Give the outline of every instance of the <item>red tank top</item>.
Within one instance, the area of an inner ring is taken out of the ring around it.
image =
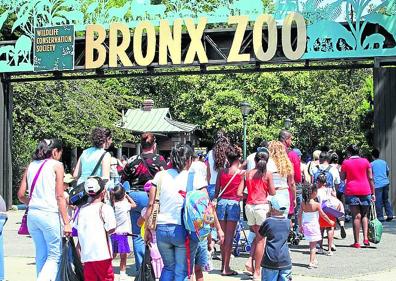
[[[240,201],[240,199],[237,195],[238,188],[240,183],[241,183],[242,177],[240,174],[237,174],[227,188],[220,198],[232,200]],[[223,172],[222,171],[220,178],[220,192],[221,192],[223,188],[224,188],[233,176],[233,174],[227,174]]]
[[[268,190],[268,186],[266,181],[264,181],[262,177],[258,178],[246,179],[246,184],[248,192],[248,195],[246,203],[249,204],[255,205],[259,204],[263,204],[267,203]]]

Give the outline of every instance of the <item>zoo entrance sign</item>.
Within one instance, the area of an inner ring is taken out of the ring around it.
[[[201,0],[168,0],[160,4],[152,4],[150,0],[125,0],[121,7],[114,7],[109,0],[59,0],[55,1],[41,0],[1,0],[0,5],[0,28],[5,31],[10,29],[20,37],[14,42],[0,42],[0,72],[29,73],[35,71],[53,71],[72,70],[78,61],[78,68],[95,69],[104,66],[114,68],[158,65],[190,65],[198,62],[202,64],[208,63],[209,51],[204,40],[213,25],[232,28],[232,32],[226,34],[233,43],[228,46],[226,55],[221,58],[222,63],[232,63],[254,61],[268,62],[279,55],[290,61],[305,60],[368,58],[391,56],[396,56],[396,0],[273,0],[274,6],[266,7],[261,0],[215,0],[206,2]],[[75,61],[75,34],[85,37],[84,49],[78,49],[78,57]],[[246,50],[246,41],[251,45]]]
[[[201,64],[207,64],[208,60],[202,40],[207,24],[207,18],[203,17],[198,19],[197,25],[191,18],[183,19],[176,19],[173,24],[173,30],[167,20],[160,20],[158,42],[154,25],[147,21],[139,23],[134,30],[133,39],[131,41],[130,30],[126,24],[118,23],[110,24],[109,37],[108,56],[109,67],[116,68],[119,60],[123,66],[129,67],[134,65],[147,66],[153,62],[157,52],[159,57],[159,65],[168,65],[168,53],[173,64],[177,65],[184,64],[192,64],[196,56]],[[278,44],[277,25],[272,15],[259,15],[254,24],[253,33],[253,40],[254,54],[257,59],[264,62],[269,61],[275,56]],[[297,13],[291,13],[285,18],[282,30],[282,44],[284,55],[291,60],[299,60],[305,52],[306,40],[306,27],[304,17]],[[106,30],[102,25],[88,25],[86,33],[85,69],[94,69],[102,67],[106,60],[107,51],[105,46]],[[227,58],[229,63],[250,61],[250,53],[240,53],[245,32],[248,26],[249,16],[231,16],[228,21],[228,25],[236,25],[236,28],[230,51]],[[184,23],[191,41],[184,61],[182,63],[182,27]],[[297,48],[293,50],[291,39],[292,22],[297,25]],[[263,49],[263,29],[265,25],[269,31],[266,39],[268,46],[266,50]],[[131,61],[126,52],[131,43],[135,61]],[[143,50],[142,37],[147,36],[147,42]],[[98,52],[97,58],[94,58],[94,52]]]

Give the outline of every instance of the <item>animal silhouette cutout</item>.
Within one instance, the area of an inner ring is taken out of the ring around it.
[[[13,59],[12,56],[10,61],[10,57],[13,53],[14,47],[13,45],[8,45],[0,47],[0,56],[5,55],[6,57],[5,63],[6,62],[10,65]]]
[[[67,20],[69,24],[83,24],[84,22],[84,14],[80,11],[59,11],[58,14],[63,17]]]
[[[374,33],[374,34],[367,36],[364,41],[362,46],[363,46],[364,49],[368,48],[369,49],[373,49],[377,48],[374,46],[378,45],[378,49],[382,49],[384,45],[385,39],[386,38],[382,35],[378,33]]]
[[[107,20],[109,23],[113,21],[124,21],[125,17],[128,12],[130,8],[130,3],[128,2],[123,5],[125,6],[119,7],[113,7],[108,10],[107,19]]]
[[[21,35],[16,42],[15,45],[13,52],[13,56],[15,65],[18,66],[19,64],[19,57],[22,57],[21,63],[25,62],[26,63],[30,63],[30,57],[32,46],[32,41],[29,37],[25,35]]]
[[[318,39],[321,44],[325,40],[330,40],[332,48],[326,51],[331,51],[335,52],[339,51],[337,45],[340,39],[343,39],[352,49],[356,49],[356,40],[352,33],[345,28],[342,24],[335,22],[326,20],[322,20],[307,26],[307,37],[309,38],[307,41],[307,48],[308,52],[315,52],[314,47]],[[318,49],[321,51],[321,48]]]

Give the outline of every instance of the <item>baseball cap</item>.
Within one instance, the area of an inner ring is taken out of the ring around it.
[[[270,200],[271,205],[271,209],[272,208],[280,212],[282,212],[286,211],[288,203],[282,197],[278,196],[274,195],[276,196],[272,196]]]
[[[95,196],[99,194],[103,191],[105,186],[105,182],[99,177],[90,177],[85,181],[84,186],[86,193],[90,196]]]
[[[69,173],[68,173],[64,175],[64,179],[63,182],[69,184],[75,181],[75,178]]]

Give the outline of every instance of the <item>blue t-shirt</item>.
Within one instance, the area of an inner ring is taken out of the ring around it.
[[[381,188],[385,186],[390,184],[388,177],[389,168],[385,160],[379,159],[377,159],[370,163],[372,168],[373,173],[374,183],[375,188]]]
[[[290,230],[290,220],[282,217],[270,217],[260,226],[259,232],[263,237],[267,237],[267,239],[264,256],[260,265],[265,268],[280,270],[286,270],[292,268],[292,263],[290,258],[288,245],[287,242]]]

